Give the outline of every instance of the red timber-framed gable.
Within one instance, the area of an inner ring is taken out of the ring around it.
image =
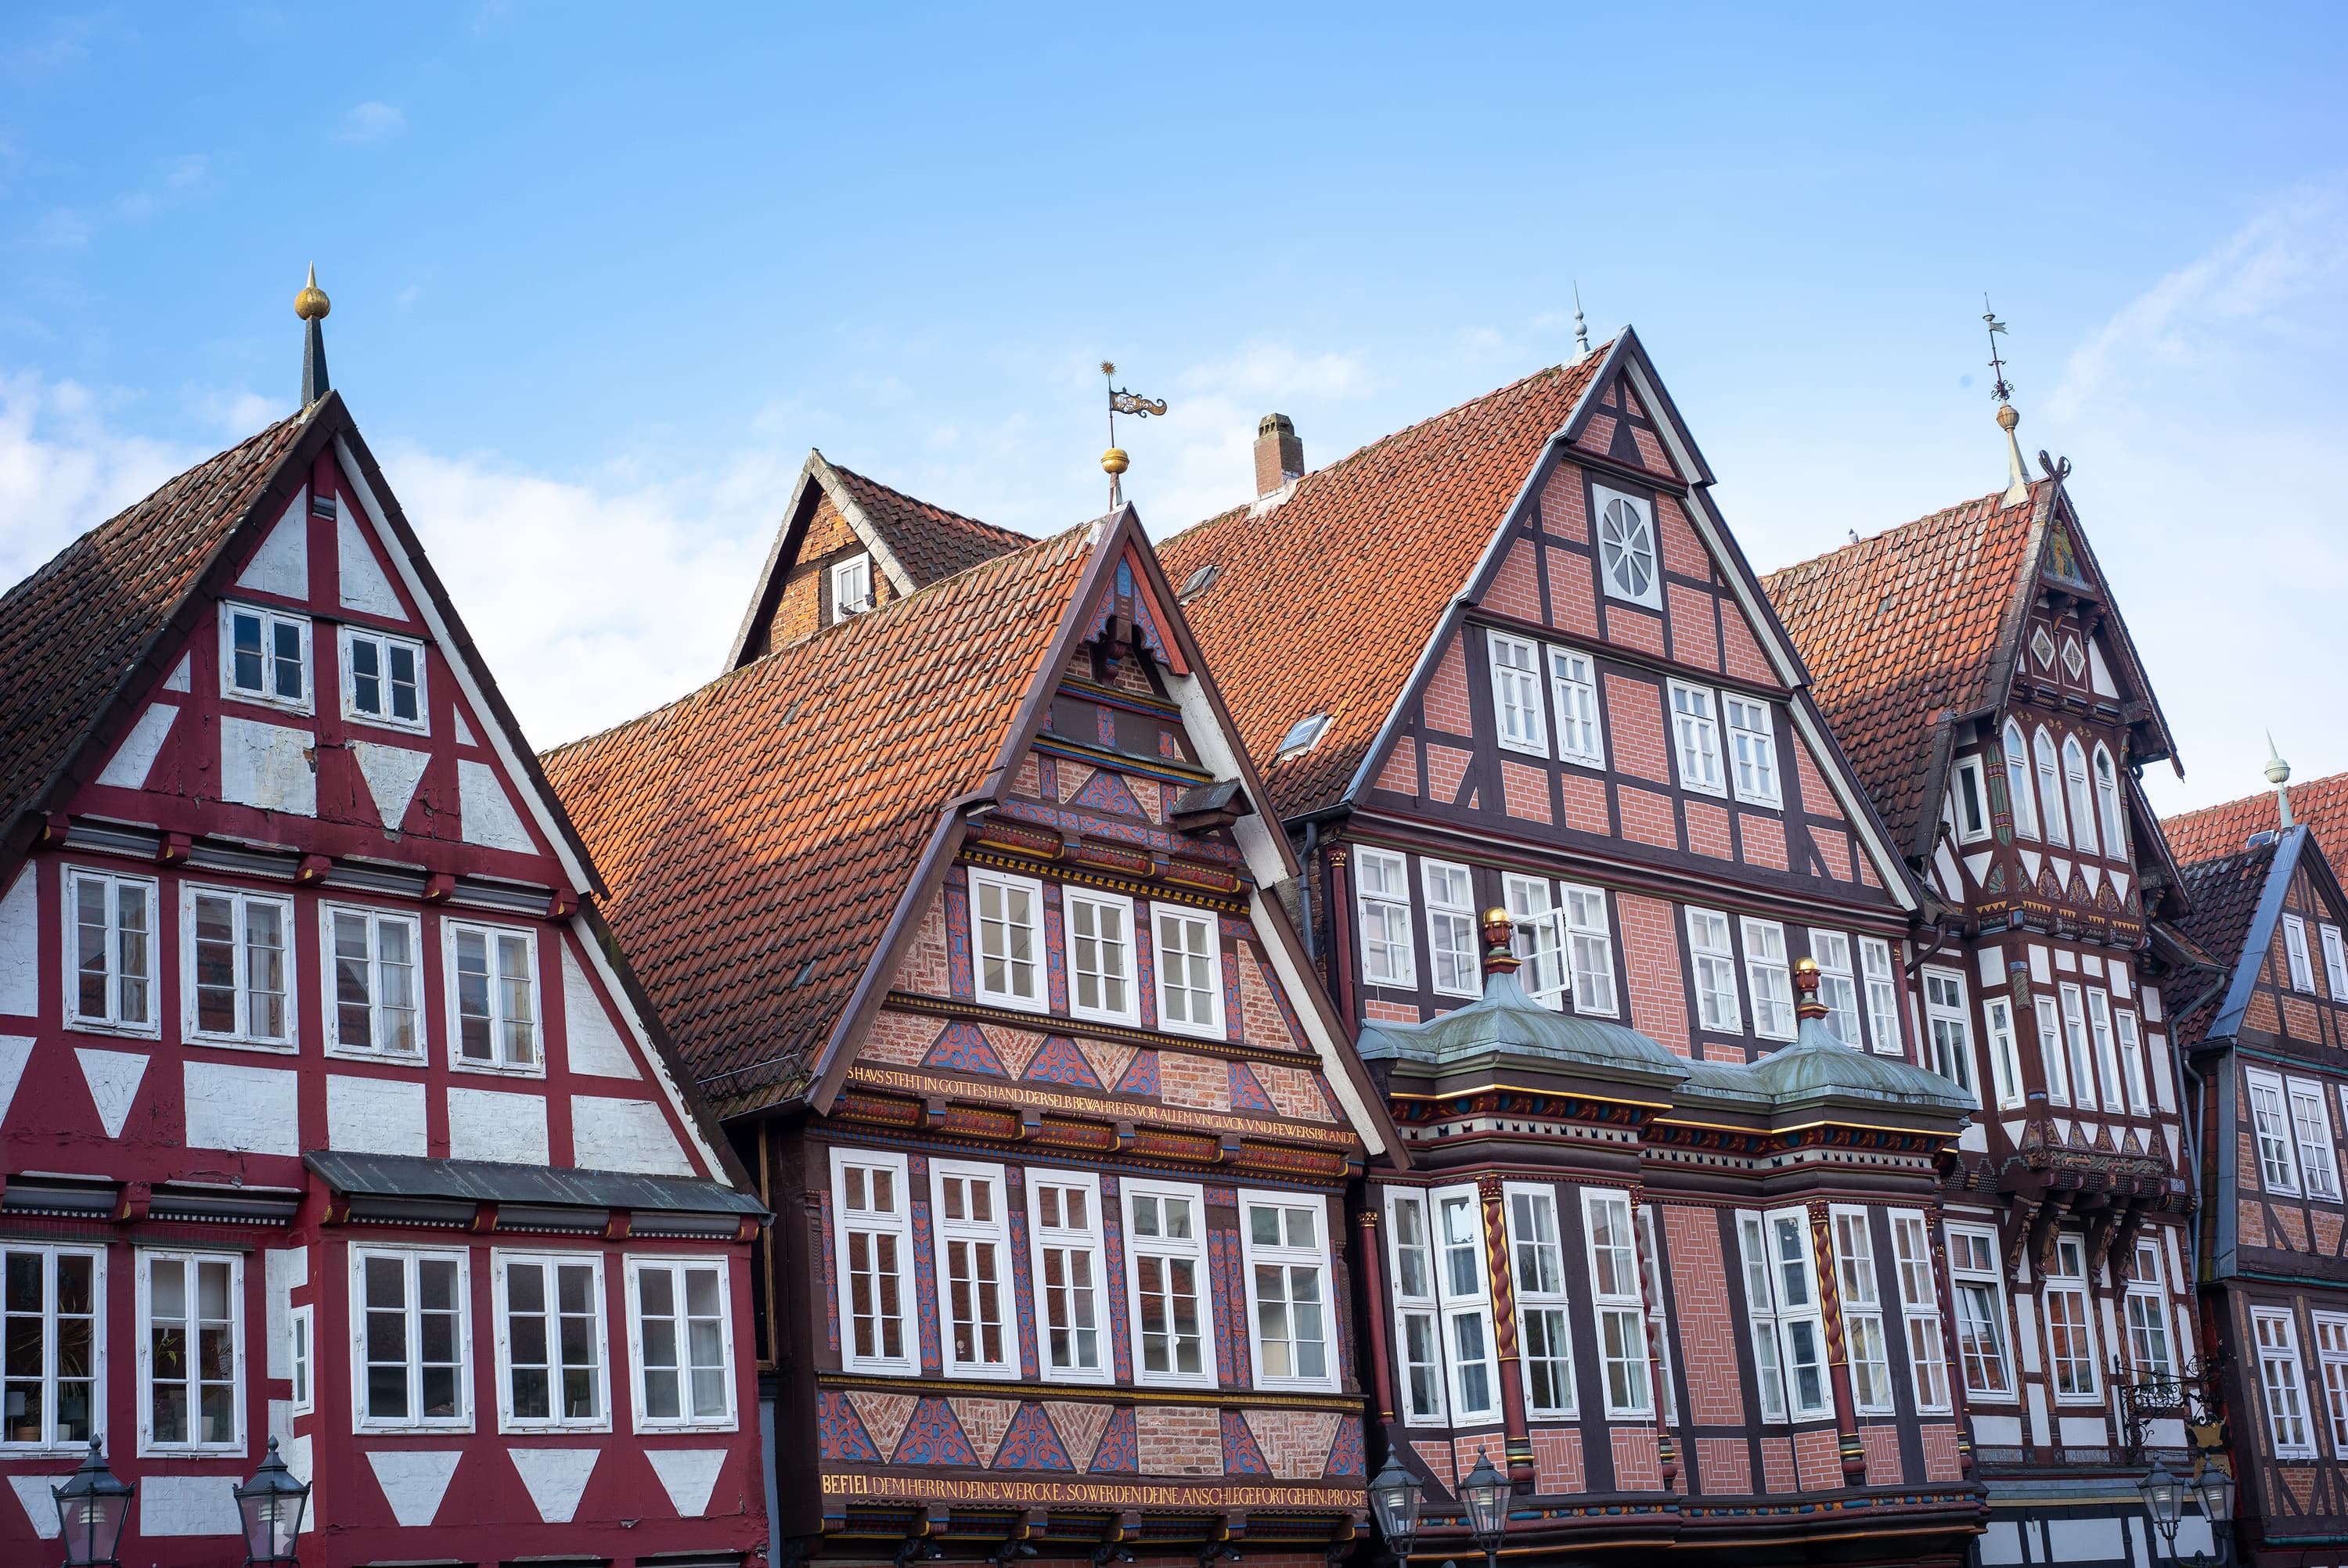
[[[658,1290],[692,1291],[715,1323],[749,1318],[748,1244],[762,1207],[698,1109],[593,911],[595,874],[337,394],[89,533],[0,600],[0,646],[69,650],[5,699],[67,720],[45,753],[9,757],[0,880],[0,1153],[10,1275],[43,1297],[41,1364],[0,1444],[15,1501],[0,1508],[0,1542],[39,1538],[46,1492],[94,1432],[141,1495],[127,1545],[198,1568],[242,1560],[228,1492],[274,1440],[314,1491],[306,1555],[326,1564],[484,1552],[747,1553],[765,1539],[751,1369],[721,1345],[683,1419],[672,1419]],[[581,1386],[563,1417],[534,1416],[537,1383],[514,1338],[530,1273],[572,1302]],[[393,1294],[409,1317],[396,1398],[358,1362],[361,1327]],[[189,1362],[156,1352],[159,1333],[221,1347]],[[54,1327],[95,1300],[88,1335]]]

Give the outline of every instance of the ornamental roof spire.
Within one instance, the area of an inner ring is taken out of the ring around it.
[[[1116,368],[1113,362],[1102,361],[1100,369],[1108,384],[1108,402],[1110,445],[1101,456],[1101,466],[1110,477],[1109,510],[1113,512],[1123,504],[1120,477],[1129,467],[1128,455],[1116,445],[1115,421],[1118,413],[1138,417],[1166,415],[1168,405],[1164,400],[1151,400],[1113,385]]]
[[[297,317],[306,323],[306,338],[303,366],[302,405],[305,409],[324,396],[330,386],[323,337],[322,321],[330,312],[331,304],[327,295],[316,284],[314,263],[311,264],[306,283],[297,294],[294,307]]]
[[[2007,325],[1995,317],[1984,294],[1984,317],[1993,357],[1990,363],[1993,376],[1993,395],[2000,404],[1995,418],[2005,434],[2008,447],[2010,484],[2001,497],[2002,505],[2010,507],[2021,504],[2028,498],[2028,478],[2014,432],[2021,417],[2009,400],[2013,388],[2005,376],[1997,337],[2007,333]]]
[[[2267,734],[2271,753],[2263,773],[2275,792],[2281,828],[2287,829],[2295,825],[2287,787],[2291,773],[2291,765],[2280,756],[2271,731]]]

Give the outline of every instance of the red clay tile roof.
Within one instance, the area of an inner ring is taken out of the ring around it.
[[[1463,589],[1550,439],[1562,428],[1608,354],[1603,348],[1573,364],[1549,368],[1368,446],[1300,479],[1289,499],[1260,515],[1241,506],[1162,541],[1158,554],[1178,590],[1202,566],[1219,568],[1211,587],[1182,607],[1280,817],[1290,818],[1338,800],[1364,760],[1452,598]],[[1317,746],[1282,763],[1272,760],[1279,743],[1297,721],[1325,711],[1332,720]]]
[[[103,712],[109,697],[262,491],[304,427],[305,415],[294,415],[171,479],[141,501],[80,537],[0,598],[0,835],[39,800]]]
[[[922,587],[992,559],[1035,543],[1032,537],[957,514],[921,500],[834,463],[830,466],[866,517],[881,534],[889,550]]]
[[[2162,829],[2179,862],[2205,860],[2239,852],[2252,834],[2278,828],[2281,821],[2271,790],[2163,819]],[[2287,786],[2294,820],[2310,827],[2332,865],[2348,866],[2348,772]]]
[[[704,1091],[726,1115],[780,1103],[806,1091],[816,1056],[850,998],[948,804],[984,781],[1073,599],[1092,548],[1080,528],[995,559],[747,665],[630,723],[547,753],[542,763],[612,889],[604,908],[620,942]]]
[[[1996,494],[1964,503],[1764,577],[1763,587],[1812,676],[1814,696],[1901,852],[1912,851],[1918,825],[1934,812],[1927,801],[1934,718],[1944,709],[1962,714],[1993,705],[2000,694],[1992,689],[1997,657],[2017,607],[2019,580],[2034,511],[2050,480],[2032,485],[2029,501],[2005,507]]]

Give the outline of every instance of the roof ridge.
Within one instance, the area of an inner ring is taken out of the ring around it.
[[[1037,536],[992,523],[927,500],[863,472],[826,457],[825,462],[837,473],[873,487],[909,504],[948,518],[1026,543],[1035,542]]]
[[[1952,515],[2002,497],[2003,491],[1994,491],[1969,498],[1858,538],[1762,574],[1764,581],[1795,573],[1887,540],[1893,536],[1929,524],[1950,518]],[[2037,487],[2053,482],[2044,478],[2030,482],[2033,501],[2016,504],[2014,508],[2000,506],[1990,515],[2034,504]]]

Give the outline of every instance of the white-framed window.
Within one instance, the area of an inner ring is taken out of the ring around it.
[[[160,1032],[155,983],[157,883],[151,878],[128,876],[69,866],[64,872],[65,963],[64,990],[67,1023],[76,1029],[153,1036]]]
[[[1432,969],[1432,989],[1439,994],[1472,998],[1481,995],[1481,974],[1478,946],[1478,919],[1469,869],[1464,866],[1424,858],[1420,864],[1426,907],[1427,942]]]
[[[2056,1400],[2090,1401],[2100,1397],[2090,1297],[2084,1259],[2084,1238],[2064,1235],[2056,1238],[2054,1264],[2044,1278],[2041,1300],[2046,1321],[2050,1369]]]
[[[1139,1022],[1138,994],[1135,980],[1133,904],[1129,898],[1064,886],[1070,979],[1069,1006],[1072,1016],[1129,1024]]]
[[[415,916],[362,907],[324,905],[319,911],[329,1006],[324,1009],[328,1050],[336,1053],[420,1059],[425,1046],[419,1030],[421,927]]]
[[[356,1430],[470,1430],[467,1348],[471,1345],[469,1259],[464,1249],[400,1249],[355,1246],[351,1250],[353,1275],[353,1358]]]
[[[872,563],[869,554],[860,554],[829,567],[829,573],[832,606],[831,618],[834,624],[873,608]]]
[[[293,1049],[295,1000],[292,959],[292,899],[230,889],[182,886],[184,1027],[190,1034],[210,1041],[243,1043]]]
[[[2009,719],[2003,734],[2002,751],[2015,831],[2023,836],[2034,839],[2039,836],[2038,818],[2032,787],[2029,760],[2022,731],[2016,723]]]
[[[1161,1030],[1209,1038],[1221,1038],[1225,1032],[1222,1012],[1222,968],[1218,917],[1213,911],[1162,903],[1152,905],[1159,1025]]]
[[[1997,1257],[1997,1239],[1995,1231],[1965,1229],[1952,1225],[1946,1228],[1952,1303],[1959,1361],[1968,1396],[2009,1401],[2016,1398],[2006,1346],[2003,1283]]]
[[[1032,1011],[1047,1011],[1049,1001],[1045,978],[1042,885],[1036,879],[972,867],[967,874],[973,908],[974,993],[980,1001]]]
[[[1369,984],[1409,988],[1416,986],[1407,865],[1404,856],[1364,846],[1355,851],[1356,893],[1360,924],[1364,980]]]
[[[1573,1009],[1580,1014],[1612,1017],[1618,1014],[1613,967],[1613,953],[1605,893],[1601,889],[1568,884],[1561,885],[1566,932],[1566,945],[1571,971]]]
[[[346,719],[423,733],[429,732],[424,645],[415,640],[346,624],[339,630],[342,712]]]
[[[2344,951],[2341,927],[2329,922],[2318,922],[2327,981],[2327,994],[2334,1000],[2348,1000],[2348,951]]]
[[[103,1419],[105,1330],[104,1253],[91,1248],[17,1240],[0,1247],[0,1451],[67,1449],[89,1441]]]
[[[1509,1183],[1504,1189],[1518,1316],[1522,1375],[1529,1413],[1544,1418],[1572,1417],[1577,1406],[1562,1249],[1554,1187]]]
[[[1859,940],[1864,996],[1872,1046],[1879,1053],[1898,1055],[1901,1052],[1898,973],[1888,940],[1862,936]]]
[[[939,1296],[938,1314],[944,1372],[951,1377],[1017,1378],[1019,1370],[1003,1166],[997,1164],[934,1159],[931,1162],[932,1214]]]
[[[2049,1100],[2057,1104],[2070,1104],[2066,1055],[2054,998],[2042,992],[2034,997],[2034,1009]]]
[[[2341,1186],[2334,1148],[2334,1138],[2321,1084],[2311,1081],[2293,1079],[2287,1081],[2287,1094],[2300,1167],[2308,1198],[2334,1202],[2341,1201]]]
[[[1741,1263],[1762,1421],[1781,1423],[1788,1419],[1782,1338],[1776,1317],[1776,1301],[1766,1224],[1758,1213],[1741,1212],[1737,1216]]]
[[[2002,998],[1986,999],[1983,1005],[1997,1102],[2002,1108],[2023,1104],[2025,1093],[2020,1073],[2018,1050],[2009,999]]]
[[[1927,968],[1922,971],[1925,995],[1925,1010],[1932,1071],[1962,1087],[1978,1103],[1979,1098],[1972,1077],[1972,1050],[1970,1039],[1970,1018],[1962,974],[1952,970]]]
[[[1990,837],[1992,827],[1980,757],[1971,755],[1959,759],[1952,773],[1952,789],[1954,823],[1960,842],[1971,843]]]
[[[2068,845],[2070,840],[2065,819],[2061,772],[2055,747],[2047,732],[2042,727],[2035,731],[2033,745],[2044,838],[2049,844]]]
[[[1842,933],[1814,928],[1809,931],[1810,953],[1819,970],[1818,999],[1826,1008],[1825,1028],[1840,1042],[1854,1049],[1864,1049],[1849,938]]]
[[[1447,1392],[1456,1421],[1465,1425],[1497,1419],[1501,1407],[1496,1360],[1496,1335],[1491,1313],[1478,1194],[1473,1185],[1441,1189],[1432,1194],[1438,1259],[1444,1356],[1448,1372]]]
[[[1435,1263],[1425,1198],[1417,1193],[1389,1189],[1386,1195],[1386,1215],[1394,1293],[1402,1415],[1406,1425],[1439,1425],[1445,1420],[1447,1379]]]
[[[1608,1419],[1651,1417],[1653,1400],[1634,1217],[1628,1195],[1618,1192],[1585,1189],[1581,1194],[1593,1312],[1598,1333],[1601,1380]]]
[[[2282,1081],[2278,1076],[2251,1068],[2243,1074],[2250,1102],[2263,1184],[2268,1192],[2296,1195],[2301,1190]]]
[[[2305,924],[2302,916],[2286,912],[2281,918],[2291,985],[2294,990],[2312,994],[2315,989],[2313,973]]]
[[[1562,1010],[1568,991],[1560,914],[1551,903],[1551,886],[1547,879],[1506,873],[1503,877],[1504,900],[1512,924],[1511,949],[1523,964],[1517,978],[1521,988],[1535,1000],[1553,1009]]]
[[[1123,1182],[1128,1298],[1131,1307],[1135,1378],[1142,1384],[1212,1387],[1217,1376],[1212,1343],[1212,1308],[1208,1291],[1203,1194],[1197,1185],[1130,1180]]]
[[[1724,692],[1723,699],[1727,722],[1735,795],[1739,801],[1776,807],[1782,803],[1770,704],[1764,701]]]
[[[2103,1091],[2103,1103],[2109,1110],[2119,1111],[2127,1102],[2112,1024],[2109,994],[2099,986],[2087,988],[2084,995],[2087,1007],[2090,1033]]]
[[[2278,1458],[2312,1458],[2316,1451],[2307,1417],[2294,1321],[2288,1308],[2254,1308],[2251,1314],[2262,1389],[2265,1397],[2271,1438]]]
[[[1818,1289],[1807,1215],[1802,1209],[1772,1210],[1764,1216],[1786,1384],[1792,1419],[1803,1420],[1832,1413],[1833,1404]]]
[[[1592,501],[1602,583],[1607,596],[1655,609],[1661,606],[1661,573],[1651,502],[1599,486],[1592,486]]]
[[[2084,998],[2080,985],[2066,982],[2058,986],[2063,1028],[2075,1103],[2084,1110],[2096,1104],[2096,1077],[2091,1057],[2091,1044],[2086,1026]]]
[[[287,1318],[290,1383],[292,1413],[296,1416],[311,1415],[315,1409],[315,1388],[314,1380],[315,1367],[314,1305],[306,1304],[289,1308]]]
[[[2137,1369],[2166,1378],[2174,1375],[2161,1258],[2161,1246],[2157,1240],[2139,1236],[2135,1245],[2132,1265],[2126,1286],[2124,1307],[2130,1356]]]
[[[1311,1194],[1241,1191],[1237,1195],[1250,1320],[1248,1327],[1256,1388],[1334,1389],[1337,1382],[1324,1203]]]
[[[1487,637],[1498,745],[1505,749],[1548,757],[1549,752],[1543,712],[1540,651],[1531,641],[1492,631]]]
[[[542,1076],[544,1070],[538,1032],[536,938],[527,930],[451,921],[444,921],[446,969],[449,1001],[450,1060],[455,1068],[480,1071],[507,1071]]]
[[[2076,736],[2070,736],[2064,741],[2063,751],[2068,807],[2075,846],[2084,854],[2092,855],[2098,853],[2095,804],[2085,753]]]
[[[2095,783],[2101,821],[2104,854],[2112,859],[2122,860],[2127,857],[2123,799],[2112,754],[2107,746],[2099,742],[2094,751]]]
[[[2150,1110],[2144,1050],[2136,1012],[2126,1009],[2114,1009],[2113,1024],[2117,1037],[2123,1076],[2126,1083],[2129,1109],[2136,1114],[2148,1114]]]
[[[1026,1173],[1041,1374],[1048,1381],[1106,1382],[1114,1372],[1107,1350],[1107,1304],[1098,1178],[1089,1172],[1031,1169]]]
[[[1855,1408],[1862,1413],[1890,1413],[1895,1409],[1879,1288],[1869,1232],[1869,1216],[1866,1209],[1837,1205],[1830,1213],[1844,1323],[1848,1363],[1852,1383]]]
[[[492,1254],[493,1309],[496,1319],[499,1430],[610,1430],[602,1260],[599,1254],[499,1251]]]
[[[1675,681],[1668,682],[1680,786],[1690,791],[1719,795],[1726,794],[1722,771],[1721,746],[1711,689]]]
[[[1648,1342],[1653,1358],[1653,1379],[1658,1393],[1661,1423],[1667,1426],[1677,1425],[1680,1419],[1671,1349],[1673,1339],[1667,1320],[1661,1273],[1663,1255],[1657,1236],[1656,1205],[1641,1204],[1636,1211],[1642,1275],[1648,1317]]]
[[[243,1452],[243,1367],[242,1256],[233,1254],[139,1248],[136,1254],[139,1451],[143,1453]]]
[[[1922,1413],[1946,1412],[1952,1409],[1941,1321],[1938,1307],[1926,1219],[1921,1213],[1894,1210],[1890,1214],[1908,1358],[1916,1408]]]
[[[1558,753],[1562,760],[1601,768],[1605,766],[1603,731],[1593,661],[1586,652],[1551,646],[1547,650],[1552,698],[1556,708]]]
[[[1784,931],[1780,923],[1746,917],[1741,922],[1745,948],[1746,981],[1753,1010],[1755,1032],[1765,1039],[1790,1040],[1796,1037],[1797,1025]]]
[[[631,1358],[635,1389],[634,1430],[734,1430],[736,1423],[731,1361],[731,1305],[726,1260],[717,1258],[630,1257],[625,1261]]]
[[[849,1371],[910,1375],[917,1369],[918,1355],[912,1312],[911,1207],[906,1157],[889,1152],[835,1148],[832,1152],[833,1204],[838,1230],[839,1313],[844,1327],[842,1365]]]
[[[304,713],[312,712],[312,624],[306,616],[225,601],[221,606],[221,666],[222,696]]]
[[[1705,1030],[1727,1033],[1741,1033],[1743,1023],[1728,917],[1722,912],[1690,907],[1684,912],[1694,970],[1700,1027]]]
[[[2324,1392],[2326,1417],[2335,1457],[2348,1457],[2348,1318],[2337,1314],[2312,1313],[2312,1319],[2317,1343],[2318,1362]]]

